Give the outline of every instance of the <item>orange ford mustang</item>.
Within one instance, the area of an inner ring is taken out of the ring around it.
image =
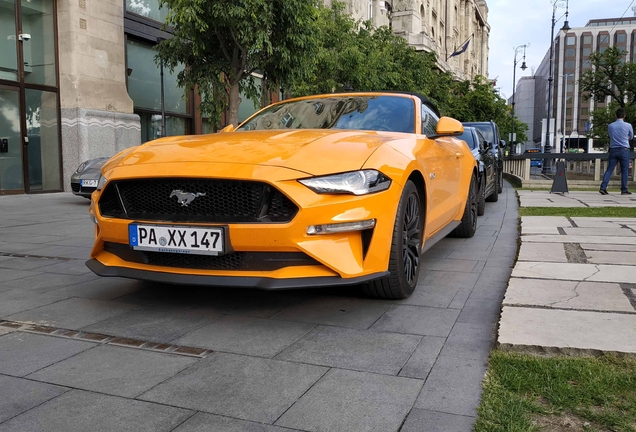
[[[457,120],[436,115],[436,109],[425,97],[408,93],[370,92],[320,95],[289,100],[264,108],[235,129],[231,125],[215,135],[168,137],[120,152],[104,165],[97,190],[93,193],[90,211],[95,225],[95,243],[87,266],[98,275],[197,285],[247,287],[277,289],[362,284],[369,295],[386,298],[407,298],[416,287],[422,253],[447,234],[470,238],[475,233],[477,213],[477,164],[468,146],[454,137],[464,130]]]

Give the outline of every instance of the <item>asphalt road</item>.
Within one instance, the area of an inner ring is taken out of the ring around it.
[[[67,194],[0,196],[0,432],[9,431],[255,431],[470,431],[474,422],[489,351],[494,341],[502,301],[517,249],[517,201],[513,190],[507,183],[498,203],[487,203],[485,216],[480,217],[476,236],[470,239],[445,239],[426,253],[419,285],[412,297],[399,302],[365,298],[357,288],[274,292],[195,288],[96,277],[84,265],[92,244],[93,225],[87,215],[87,200]]]

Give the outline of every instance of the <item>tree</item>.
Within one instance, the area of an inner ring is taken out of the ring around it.
[[[593,125],[587,136],[597,138],[608,144],[607,125],[615,120],[615,110],[622,107],[626,113],[625,120],[633,124],[636,119],[636,64],[626,61],[627,52],[617,47],[609,47],[603,52],[598,51],[591,54],[589,58],[592,68],[581,75],[579,89],[584,95],[585,100],[592,100],[598,103],[605,103],[609,97],[612,101],[605,107],[596,108],[592,113]]]
[[[407,44],[404,38],[394,35],[391,29],[387,27],[374,28],[369,22],[356,21],[344,12],[344,3],[334,2],[331,7],[319,6],[315,37],[318,45],[316,54],[308,64],[307,73],[304,77],[297,76],[286,85],[294,96],[342,91],[349,86],[356,91],[393,90],[418,92],[428,94],[436,75],[434,54],[418,52]]]
[[[304,74],[303,65],[314,55],[314,31],[318,0],[163,0],[161,4],[170,8],[166,24],[173,29],[173,37],[162,41],[157,46],[158,56],[171,71],[181,63],[188,66],[176,76],[181,87],[198,87],[202,96],[201,111],[218,124],[222,112],[228,107],[230,124],[237,125],[241,91],[256,102],[260,102],[261,93],[251,74],[256,71],[262,73],[265,86],[274,87],[277,83],[289,81],[292,76],[299,80]]]

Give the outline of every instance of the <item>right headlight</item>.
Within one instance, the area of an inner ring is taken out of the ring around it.
[[[331,175],[302,179],[298,181],[315,192],[321,194],[343,194],[364,195],[388,189],[391,183],[391,179],[377,170],[369,169]]]
[[[76,171],[76,173],[80,173],[84,171],[86,167],[87,163],[88,162],[84,162],[80,164]]]
[[[104,185],[107,183],[108,179],[102,175],[100,173],[100,179],[99,177],[98,183],[96,189],[97,190],[99,191],[103,189]]]

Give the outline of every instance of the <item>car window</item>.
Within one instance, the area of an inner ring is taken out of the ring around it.
[[[475,130],[475,133],[479,142],[479,146],[481,150],[485,150],[486,146],[486,141],[483,135],[479,130]]]
[[[289,129],[341,129],[383,131],[414,133],[415,104],[412,99],[398,96],[353,96],[347,97],[340,96],[308,99],[287,102],[271,106],[252,117],[239,127],[238,131]]]
[[[437,124],[439,120],[437,116],[430,108],[423,104],[422,107],[422,134],[429,136],[436,134],[437,128]]]
[[[488,124],[474,124],[470,127],[474,127],[481,132],[486,141],[488,141],[494,144],[494,137],[492,127]]]
[[[465,129],[463,133],[457,137],[457,138],[462,140],[466,142],[471,150],[476,148],[476,145],[472,130],[469,129]]]

